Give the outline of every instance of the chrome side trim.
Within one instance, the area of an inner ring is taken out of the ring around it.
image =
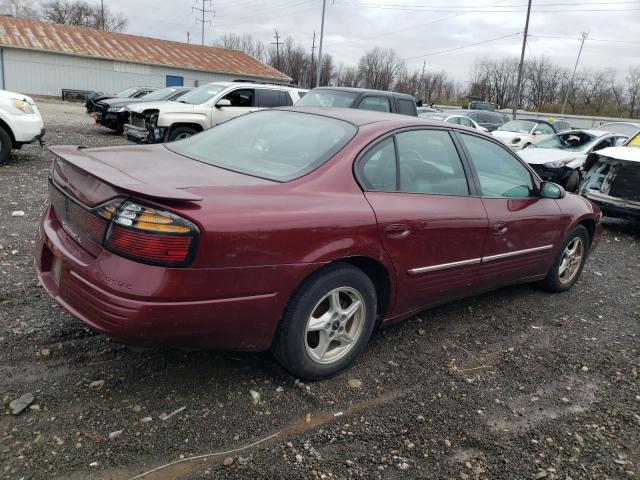
[[[479,258],[475,258],[454,262],[424,267],[409,269],[408,274],[417,274],[440,270],[462,266],[483,263],[519,255],[552,249],[554,245],[546,245],[544,246],[536,247],[528,249],[515,251]]]
[[[408,274],[416,274],[446,269],[461,266],[481,263],[482,259],[480,258],[474,258],[472,259],[442,264],[424,267],[416,268],[408,270]]]
[[[484,257],[482,259],[482,263],[487,262],[519,255],[537,252],[551,249],[554,245],[546,245],[544,246],[536,247],[528,249],[515,251]]]

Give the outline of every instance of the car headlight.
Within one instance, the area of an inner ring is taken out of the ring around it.
[[[108,110],[108,112],[117,113],[124,112],[126,109],[126,107],[109,107]]]
[[[516,144],[520,143],[522,139],[519,137],[514,137],[511,141],[511,143],[515,145]]]
[[[555,169],[564,167],[566,164],[573,160],[573,158],[567,158],[569,159],[551,161],[544,164],[546,167],[553,168]]]
[[[13,107],[22,112],[26,114],[31,114],[35,113],[35,112],[32,105],[27,102],[27,101],[19,99],[11,99]]]

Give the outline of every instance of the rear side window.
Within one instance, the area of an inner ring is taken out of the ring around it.
[[[413,130],[397,134],[400,179],[399,186],[400,191],[410,193],[438,194],[451,195],[469,195],[468,185],[460,157],[448,132],[441,130]]]
[[[258,107],[268,108],[284,106],[289,106],[293,104],[287,92],[279,90],[265,89],[258,89],[257,94],[258,99],[257,104]]]
[[[393,137],[390,137],[375,145],[364,157],[360,175],[360,179],[366,191],[396,191],[397,187],[397,176],[396,158]]]
[[[483,123],[498,124],[503,123],[498,118],[498,117],[490,113],[479,113],[478,115],[480,120],[479,121]]]
[[[472,122],[469,118],[465,117],[459,117],[460,124],[467,127],[474,128],[475,128],[474,124]]]
[[[526,198],[534,195],[533,184],[529,170],[524,166],[509,152],[504,148],[490,140],[466,134],[459,134],[469,154],[471,161],[475,167],[479,180],[483,196],[490,197]]]
[[[366,110],[386,112],[391,112],[390,102],[388,98],[380,97],[374,97],[370,96],[363,98],[357,108]]]
[[[460,117],[451,117],[446,121],[447,123],[456,124],[458,125],[462,123],[461,122]]]
[[[398,113],[406,115],[415,116],[416,114],[414,103],[409,100],[403,99],[397,99]]]

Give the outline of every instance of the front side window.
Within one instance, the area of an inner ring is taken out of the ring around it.
[[[211,83],[194,89],[182,96],[179,101],[186,104],[199,105],[205,103],[224,90],[227,86],[214,83]]]
[[[359,109],[375,111],[387,112],[391,112],[391,108],[390,103],[388,98],[380,97],[373,97],[369,96],[363,98],[357,108]]]
[[[359,178],[365,190],[370,191],[384,191],[389,192],[397,190],[397,172],[395,148],[392,136],[375,145],[363,158]]]
[[[526,198],[534,195],[533,181],[529,170],[524,166],[509,152],[504,148],[490,140],[466,134],[460,134],[461,139],[477,172],[483,196],[489,197]]]
[[[460,117],[451,117],[446,120],[447,124],[448,123],[460,125],[461,124],[460,119]]]
[[[408,193],[440,194],[449,195],[468,195],[469,191],[465,173],[459,156],[452,140],[448,132],[443,130],[429,130],[425,129],[402,132],[396,135],[398,147],[398,156],[400,177],[399,190]]]
[[[340,120],[317,115],[288,111],[262,110],[260,111],[240,116],[220,124],[213,128],[185,139],[165,144],[165,147],[176,153],[195,160],[229,170],[275,181],[289,181],[305,175],[320,166],[336,154],[355,136],[357,129],[353,124]]]
[[[239,89],[231,92],[224,96],[223,98],[229,100],[231,103],[230,107],[253,107],[254,105],[255,89]]]
[[[553,128],[546,124],[538,124],[534,130],[534,134],[552,135],[556,132],[553,129]]]

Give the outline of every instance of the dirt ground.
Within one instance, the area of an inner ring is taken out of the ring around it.
[[[46,202],[46,181],[52,155],[32,145],[16,153],[8,165],[0,166],[0,479],[263,479],[388,479],[606,479],[637,478],[640,474],[640,224],[608,219],[600,247],[589,261],[578,284],[569,293],[550,295],[531,285],[511,287],[428,311],[398,325],[377,332],[357,364],[332,379],[303,385],[276,365],[270,355],[189,351],[161,348],[137,352],[90,330],[54,304],[35,279],[32,250],[38,218]],[[40,102],[46,121],[48,144],[117,145],[127,141],[105,129],[93,127],[81,105]],[[8,403],[26,393],[33,393],[34,404],[19,415],[12,415]],[[142,473],[179,460],[183,461],[141,477]],[[24,210],[25,217],[11,216],[15,210]],[[220,453],[192,461],[188,457]],[[260,394],[254,402],[250,389]]]

